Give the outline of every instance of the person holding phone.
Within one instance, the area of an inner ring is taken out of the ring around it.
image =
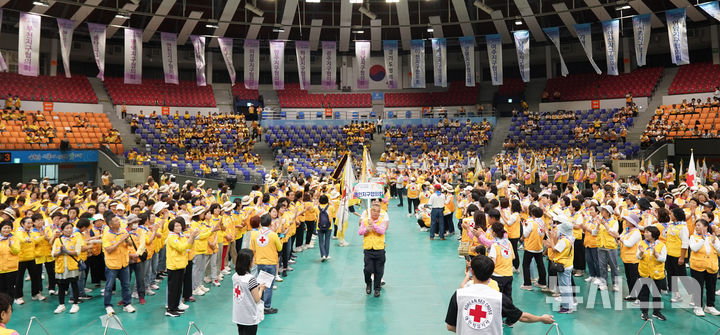
[[[79,303],[78,279],[80,275],[80,263],[79,256],[82,249],[83,241],[81,235],[73,233],[74,229],[73,225],[69,222],[64,222],[61,227],[62,235],[53,242],[52,256],[55,257],[55,276],[59,286],[58,295],[59,304],[53,313],[58,314],[66,311],[65,302],[65,296],[69,287],[72,287],[73,293],[73,304],[70,310],[71,315],[79,311]]]

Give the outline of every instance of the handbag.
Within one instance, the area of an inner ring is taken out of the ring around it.
[[[144,254],[139,255],[139,258],[141,262],[143,262],[147,260],[148,253],[146,248],[146,250],[142,253]],[[134,242],[134,241],[130,235],[130,237],[131,242],[133,246],[137,251],[137,247]]]
[[[555,262],[550,260],[549,263],[549,270],[552,271],[559,273],[565,271],[565,268],[563,264]]]
[[[458,248],[458,254],[461,256],[465,256],[469,255],[470,243],[469,241],[465,242],[460,241]]]
[[[87,268],[86,262],[79,260],[73,256],[68,254],[69,257],[75,261],[78,265],[78,270],[81,271],[85,271]],[[63,248],[67,249],[62,241],[62,238],[60,238],[61,246],[62,244]]]

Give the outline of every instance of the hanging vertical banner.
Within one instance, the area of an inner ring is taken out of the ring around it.
[[[1,52],[0,53],[0,72],[6,72],[8,71],[8,67]],[[2,25],[2,23],[3,11],[1,7],[0,9],[0,29]]]
[[[518,30],[513,33],[513,35],[517,53],[519,70],[523,82],[530,82],[530,67],[529,44],[529,40],[530,36],[528,30]]]
[[[474,50],[475,38],[472,36],[462,36],[464,37],[459,37],[459,41],[464,60],[465,74],[465,85],[468,87],[475,87],[475,48]]]
[[[651,27],[651,18],[650,14],[640,14],[642,15],[637,15],[632,18],[636,59],[637,65],[642,66],[646,65],[646,57],[650,39]]]
[[[177,34],[171,33],[161,32],[161,54],[163,62],[164,77],[165,83],[179,84],[177,60]]]
[[[687,40],[686,13],[685,8],[678,8],[676,9],[668,10],[665,12],[669,39],[672,63],[678,65],[690,64],[689,58],[688,45]]]
[[[491,34],[486,36],[486,40],[489,63],[490,72],[493,86],[498,86],[503,84],[503,73],[502,50],[502,39],[500,34]]]
[[[561,68],[561,75],[564,77],[568,75],[568,70],[560,49],[560,38],[559,27],[550,27],[548,28],[543,28],[543,30],[546,35],[557,49],[560,60]]]
[[[18,47],[18,73],[27,76],[39,76],[39,50],[41,27],[41,17],[35,14],[20,12]]]
[[[355,71],[357,83],[356,88],[359,89],[369,89],[369,84],[370,80],[369,73],[370,42],[370,41],[355,41],[355,49],[356,69]]]
[[[198,86],[205,86],[207,85],[205,73],[205,42],[206,44],[205,36],[190,35],[190,38],[193,45],[195,57],[196,69],[196,81]]]
[[[603,21],[601,22],[603,31],[604,40],[606,48],[606,53],[607,71],[608,75],[619,75],[618,70],[618,61],[619,39],[619,20],[617,19]]]
[[[434,84],[437,87],[447,87],[447,43],[445,38],[431,38],[431,43],[433,54],[433,62]]]
[[[425,79],[425,49],[424,40],[411,40],[411,85],[412,88],[426,88]]]
[[[57,18],[58,29],[61,49],[61,54],[66,78],[70,78],[71,76],[69,64],[71,58],[69,58],[72,42],[74,27],[74,21],[70,20],[63,19]]]
[[[301,90],[306,90],[310,89],[310,41],[295,41],[296,57],[298,69],[298,74],[300,86]]]
[[[386,73],[386,77],[387,87],[390,89],[395,89],[399,88],[398,79],[399,74],[400,76],[399,65],[400,61],[398,57],[398,40],[384,40],[383,42],[384,60]]]
[[[323,89],[335,89],[337,84],[336,83],[336,41],[322,41],[322,86]]]
[[[718,1],[710,1],[712,2],[708,2],[700,4],[699,3],[699,7],[712,17],[719,21],[720,21],[720,6]]]
[[[246,89],[257,90],[259,87],[259,41],[255,39],[246,39],[244,42],[244,85]]]
[[[233,47],[233,42],[232,38],[218,37],[219,46],[231,80],[231,84],[234,85],[236,81],[236,71],[235,71],[232,57]]]
[[[284,90],[284,55],[285,41],[279,40],[270,40],[270,55],[271,67],[273,86],[275,90]]]
[[[130,28],[126,28],[124,32],[125,36],[124,37],[124,84],[142,84],[142,30]]]
[[[576,30],[577,36],[593,68],[597,74],[601,74],[601,71],[595,62],[592,55],[592,43],[591,26],[588,22],[584,24],[577,24],[574,26]]]
[[[101,24],[88,23],[88,28],[90,35],[91,42],[93,50],[94,57],[99,71],[97,77],[102,81],[104,81],[105,54],[106,38],[106,26]]]

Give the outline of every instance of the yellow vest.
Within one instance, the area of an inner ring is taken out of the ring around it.
[[[15,230],[14,234],[18,239],[20,243],[20,248],[19,261],[22,262],[34,260],[35,250],[35,242],[31,237],[29,232],[25,232],[21,227]],[[29,238],[30,242],[26,242]]]
[[[494,249],[495,253],[494,258],[495,262],[495,266],[494,273],[500,276],[511,277],[512,275],[512,261],[515,256],[512,248],[508,241],[508,246],[503,246],[501,243],[493,242]]]
[[[681,222],[677,224],[669,224],[665,231],[666,244],[668,256],[679,257],[681,252],[682,242],[680,236],[680,232],[683,226],[687,226],[685,222]]]
[[[167,268],[170,270],[186,269],[188,262],[188,253],[190,248],[192,248],[192,244],[188,243],[187,237],[173,233],[169,233],[166,243],[167,257],[166,255],[167,263]]]
[[[515,239],[520,238],[520,227],[522,224],[522,219],[519,213],[518,212],[518,217],[516,221],[511,225],[504,225],[507,232],[509,238]],[[510,217],[513,213],[512,214],[508,208],[507,212]]]
[[[362,217],[362,221],[369,233],[364,236],[363,243],[363,249],[368,250],[384,250],[385,244],[385,234],[380,234],[375,231],[371,228],[373,224],[383,222],[383,220],[390,221],[386,212],[381,212],[379,216],[377,221],[371,222],[371,218]]]
[[[617,244],[616,240],[613,236],[612,237],[602,224],[599,227],[599,231],[597,236],[599,240],[599,247],[606,249],[617,249]],[[608,226],[612,229],[617,229],[618,223],[614,218],[608,219]]]
[[[664,262],[660,262],[655,259],[654,255],[647,242],[644,240],[640,242],[640,247],[644,249],[645,251],[641,260],[639,260],[638,269],[639,275],[644,278],[652,278],[653,280],[657,280],[665,278],[665,273]],[[658,240],[655,245],[653,249],[657,252],[661,251],[664,245],[664,243]]]
[[[83,241],[79,234],[74,234],[68,238],[64,236],[55,239],[53,246],[53,253],[57,253],[63,245],[66,250],[79,252],[81,250]],[[60,274],[64,273],[66,267],[70,271],[78,270],[79,255],[75,256],[71,256],[66,254],[62,254],[55,258],[55,273]]]
[[[561,237],[560,241],[561,240],[565,241],[565,247],[563,251],[559,252],[553,248],[552,253],[552,258],[554,262],[562,264],[565,268],[569,268],[573,265],[574,253],[573,243],[566,237]]]
[[[420,186],[416,183],[412,183],[408,185],[407,192],[407,198],[409,198],[414,199],[419,198],[420,188]]]
[[[621,243],[620,253],[621,259],[624,263],[633,264],[637,264],[639,260],[638,260],[636,256],[637,248],[637,243],[630,247],[626,247],[624,243]],[[628,230],[625,234],[621,236],[621,240],[625,240],[629,238],[634,232],[638,230],[637,228],[633,228]]]
[[[16,236],[9,235],[11,236],[9,238],[0,240],[0,273],[6,273],[10,272],[17,271],[19,266],[19,259],[18,255],[20,251],[20,244]]]
[[[706,271],[709,273],[718,273],[718,253],[712,245],[711,246],[707,240],[703,245],[697,252],[691,251],[690,258],[690,269],[701,272]],[[700,240],[705,238],[694,234],[696,235],[691,236],[690,239]],[[709,248],[706,247],[709,245]]]
[[[543,247],[542,243],[545,232],[537,223],[536,219],[533,218],[531,222],[532,226],[532,230],[529,235],[525,238],[524,242],[526,250],[535,251],[542,251]]]

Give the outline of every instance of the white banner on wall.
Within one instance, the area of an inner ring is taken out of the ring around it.
[[[370,41],[355,41],[355,53],[356,67],[355,71],[357,82],[356,89],[369,89],[370,79],[369,71],[370,71],[368,62],[370,55]]]
[[[36,14],[20,12],[18,47],[18,73],[27,76],[39,76],[39,50],[41,27],[41,17]]]
[[[399,88],[399,84],[398,84],[400,76],[399,64],[400,60],[398,54],[398,40],[383,40],[384,61],[387,77],[387,81],[386,79],[388,89],[395,89]]]
[[[284,55],[285,41],[279,40],[270,40],[270,56],[273,87],[276,90],[284,90]]]
[[[142,30],[140,29],[126,28],[124,32],[124,70],[124,84],[142,84]]]
[[[607,71],[608,75],[619,75],[618,68],[619,35],[619,19],[614,19],[612,20],[602,21],[603,36],[606,48],[606,53]]]
[[[712,17],[719,21],[720,21],[720,6],[718,1],[712,1],[704,3],[698,5],[702,9]]]
[[[431,38],[431,43],[433,54],[433,62],[434,84],[437,87],[447,87],[447,43],[445,38]]]
[[[195,58],[196,68],[196,81],[198,86],[205,86],[207,85],[205,73],[205,42],[206,44],[205,36],[190,35],[190,38],[193,45]]]
[[[0,72],[6,72],[8,71],[8,67],[1,52],[0,53]],[[0,9],[0,29],[2,25],[2,23],[3,11],[1,7]]]
[[[472,36],[462,36],[464,37],[459,37],[459,41],[464,60],[465,74],[465,86],[470,87],[475,87],[475,48],[474,50],[475,38]]]
[[[651,28],[651,18],[650,14],[640,14],[642,15],[637,15],[632,18],[634,36],[634,45],[637,65],[642,66],[646,65],[646,56],[650,40]]]
[[[560,40],[559,27],[551,27],[547,28],[543,28],[543,30],[546,35],[556,48],[560,59],[561,69],[561,75],[564,77],[568,75],[568,70],[560,49]]]
[[[260,54],[259,45],[259,41],[255,39],[246,39],[244,42],[244,85],[246,89],[257,90],[259,87],[259,52]]]
[[[232,38],[218,37],[219,47],[228,71],[231,80],[231,84],[234,85],[236,81],[236,72],[234,68],[233,58],[233,42]]]
[[[337,87],[336,78],[337,75],[336,72],[337,67],[336,62],[336,49],[337,49],[335,41],[322,41],[322,49],[323,53],[322,60],[322,89],[334,89]]]
[[[593,68],[597,74],[601,74],[601,71],[595,62],[593,58],[592,51],[592,41],[591,26],[588,22],[584,24],[576,24],[575,27],[578,38]]]
[[[425,79],[425,40],[411,40],[411,88],[426,88]]]
[[[177,34],[171,33],[161,32],[161,54],[163,62],[164,77],[165,83],[179,84],[178,68],[177,61]]]
[[[92,45],[94,58],[99,71],[97,77],[102,81],[104,81],[105,54],[106,38],[106,26],[101,24],[88,23],[88,28]]]
[[[486,40],[488,57],[489,61],[489,67],[493,86],[498,86],[503,84],[503,73],[502,50],[502,39],[500,34],[491,34],[486,36]]]
[[[687,38],[686,15],[685,8],[676,8],[678,9],[667,10],[665,13],[666,17],[671,56],[672,63],[678,65],[685,65],[690,63],[689,56]]]
[[[519,69],[521,77],[524,82],[530,82],[530,68],[529,41],[530,35],[528,30],[518,30],[513,33],[514,40],[516,48]]]
[[[61,55],[63,63],[63,66],[66,78],[71,78],[70,67],[70,52],[72,43],[74,27],[74,21],[65,19],[57,18],[58,29],[61,49]]]
[[[296,58],[297,62],[298,72],[298,76],[301,90],[309,90],[311,82],[310,79],[310,41],[295,41]]]

